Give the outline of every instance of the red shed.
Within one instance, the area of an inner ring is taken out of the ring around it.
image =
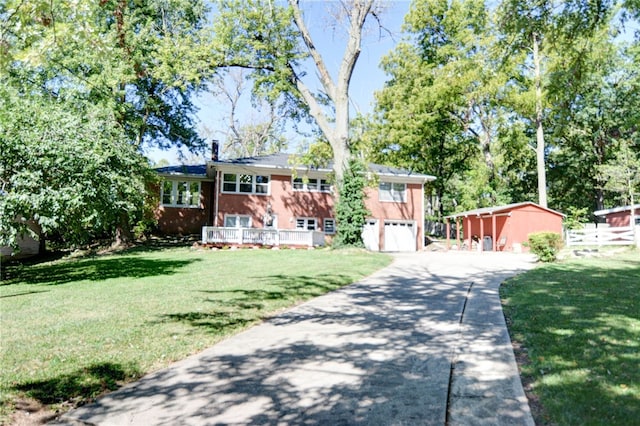
[[[525,202],[500,206],[484,208],[462,212],[446,217],[447,223],[447,246],[450,247],[450,224],[452,219],[456,224],[457,242],[461,239],[460,229],[463,228],[466,247],[470,248],[477,244],[478,250],[509,251],[529,251],[522,243],[527,242],[529,233],[549,231],[562,234],[562,222],[564,215],[556,211],[543,207],[532,202]]]
[[[626,227],[630,226],[631,218],[631,206],[626,206],[609,209],[594,211],[594,216],[604,216],[607,224],[608,224],[612,227]],[[635,225],[640,225],[640,204],[634,204],[634,214],[633,216]]]

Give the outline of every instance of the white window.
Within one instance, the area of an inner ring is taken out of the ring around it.
[[[326,218],[323,220],[324,232],[327,234],[335,234],[336,231],[335,226],[335,220],[332,218]]]
[[[222,181],[222,192],[227,193],[265,194],[265,195],[269,193],[269,183],[270,177],[262,175],[235,174],[231,173],[224,173]]]
[[[224,227],[239,228],[251,228],[251,216],[247,215],[225,215],[224,222]]]
[[[315,218],[296,218],[296,229],[312,230],[316,230],[317,226]]]
[[[379,201],[406,202],[406,184],[402,183],[380,182],[379,187]]]
[[[309,178],[297,177],[293,178],[292,185],[294,190],[300,191],[329,192],[331,191],[331,184],[325,179]]]
[[[161,187],[161,202],[163,206],[182,207],[196,208],[200,207],[200,199],[201,183],[198,181],[185,181],[163,180]]]

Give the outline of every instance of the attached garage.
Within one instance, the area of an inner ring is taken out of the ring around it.
[[[415,221],[384,220],[384,251],[397,252],[407,252],[416,251],[416,231],[417,227]]]
[[[378,220],[374,219],[367,219],[363,228],[362,233],[362,237],[364,245],[367,250],[374,251],[379,251],[379,229]]]

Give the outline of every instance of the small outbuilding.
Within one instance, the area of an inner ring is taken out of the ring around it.
[[[457,213],[446,217],[447,235],[447,247],[451,249],[451,222],[456,223],[456,240],[462,249],[476,249],[480,251],[510,251],[514,252],[529,251],[524,244],[528,239],[529,234],[537,232],[554,232],[562,235],[562,222],[564,217],[562,213],[541,206],[532,202],[524,202],[500,206],[483,208]]]
[[[608,225],[612,227],[629,227],[631,223],[632,217],[636,226],[640,225],[640,204],[634,204],[633,209],[633,215],[631,206],[626,206],[600,210],[594,212],[594,216],[604,217]]]

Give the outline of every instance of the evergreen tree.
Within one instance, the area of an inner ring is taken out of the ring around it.
[[[352,159],[350,162],[350,167],[346,170],[342,181],[339,185],[339,198],[336,208],[336,216],[338,227],[337,234],[334,241],[334,247],[352,246],[355,247],[363,247],[362,232],[366,217],[369,213],[365,206],[365,195],[364,190],[367,183],[364,166],[359,161]]]

